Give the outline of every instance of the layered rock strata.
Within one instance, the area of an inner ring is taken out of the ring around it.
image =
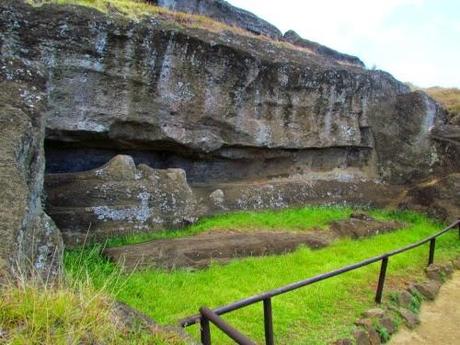
[[[115,11],[108,15],[86,7],[56,5],[30,6],[20,2],[7,0],[0,3],[1,54],[43,68],[45,72],[40,89],[47,104],[36,113],[46,117],[47,184],[49,212],[62,228],[70,242],[79,242],[89,229],[94,236],[180,226],[202,215],[234,210],[285,207],[310,203],[349,203],[387,205],[401,192],[397,185],[412,183],[438,173],[454,159],[446,154],[447,142],[433,128],[445,128],[445,112],[423,92],[413,92],[386,72],[365,70],[359,60],[297,40],[290,42],[265,38],[271,34],[260,29],[261,36],[244,34],[227,26],[219,33],[180,23],[159,15],[136,21]],[[121,160],[130,174],[99,176],[94,173],[119,154],[132,156]],[[133,209],[140,212],[149,209],[149,217],[130,216]],[[179,203],[161,209],[162,202],[174,198]],[[23,90],[27,95],[36,92],[29,83]],[[189,3],[194,14],[194,2],[175,2],[173,7]],[[42,130],[41,123],[32,123],[33,130]],[[104,184],[109,185],[112,195],[102,188]]]
[[[59,273],[63,245],[61,235],[51,219],[44,213],[42,206],[45,159],[43,148],[45,132],[44,111],[46,96],[46,71],[40,65],[28,60],[8,57],[8,47],[3,39],[2,54],[0,61],[0,235],[0,279],[10,275],[22,277],[36,275],[49,279]],[[2,27],[2,40],[4,32]]]

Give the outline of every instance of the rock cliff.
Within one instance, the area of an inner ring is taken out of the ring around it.
[[[17,276],[40,275],[47,279],[58,274],[61,254],[63,248],[61,234],[52,221],[42,210],[42,205],[45,158],[43,148],[45,129],[46,71],[41,65],[29,60],[8,57],[6,51],[10,47],[3,41],[0,62],[0,208],[0,280],[7,273]]]
[[[299,38],[292,33],[281,39],[274,28],[243,11],[225,17],[229,5],[222,1],[158,1],[160,5],[193,13],[216,14],[216,19],[243,27],[252,20],[257,29],[246,28],[261,35],[244,34],[227,26],[219,32],[177,22],[158,14],[135,21],[116,12],[108,15],[86,7],[53,5],[36,7],[5,0],[0,6],[2,55],[43,67],[47,72],[43,89],[46,105],[38,111],[46,120],[46,145],[48,209],[70,242],[79,242],[89,230],[97,238],[110,234],[182,225],[202,215],[231,210],[283,207],[308,203],[348,203],[385,206],[401,193],[401,185],[431,176],[446,164],[446,143],[431,136],[432,127],[440,128],[446,123],[444,111],[423,92],[413,92],[386,72],[364,69],[360,60]],[[242,18],[243,23],[227,22],[225,18]]]
[[[201,15],[212,18],[213,19],[230,25],[242,28],[258,35],[264,35],[271,38],[278,39],[282,37],[281,33],[276,27],[245,10],[230,5],[227,1],[221,0],[151,0],[149,2],[171,10]]]

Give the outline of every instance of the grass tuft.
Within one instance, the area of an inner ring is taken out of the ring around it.
[[[194,29],[200,29],[219,34],[229,32],[241,36],[272,44],[281,49],[285,49],[293,51],[299,51],[309,55],[316,55],[316,53],[310,49],[292,44],[286,41],[274,39],[268,36],[256,34],[237,26],[223,23],[206,16],[199,15],[181,12],[172,11],[162,7],[147,3],[142,0],[26,0],[30,5],[39,6],[46,4],[71,5],[75,5],[93,8],[103,13],[115,13],[133,20],[139,21],[148,18],[158,18],[167,22],[177,29],[185,28]]]
[[[130,344],[153,345],[179,345],[184,343],[178,336],[158,329],[149,330],[144,327],[131,325],[129,327],[115,310],[114,299],[103,289],[96,290],[88,280],[80,279],[79,281],[73,280],[64,280],[53,285],[45,286],[42,282],[30,280],[20,280],[16,282],[9,282],[0,288],[0,343],[15,345],[58,345],[79,344],[83,345],[98,344],[126,345]],[[106,275],[106,283],[111,280]]]

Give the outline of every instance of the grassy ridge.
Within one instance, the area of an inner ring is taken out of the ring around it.
[[[217,21],[205,16],[180,12],[172,11],[162,7],[150,4],[143,0],[27,0],[27,2],[33,5],[53,4],[64,5],[75,5],[93,8],[101,12],[106,13],[112,11],[135,20],[141,20],[147,17],[158,17],[164,20],[188,27],[205,29],[213,32],[232,31],[244,36],[259,37],[251,33],[246,30]],[[270,39],[264,36],[263,39]]]
[[[136,272],[128,275],[119,273],[116,267],[102,259],[98,254],[98,249],[66,253],[67,272],[77,279],[82,272],[89,272],[89,276],[96,286],[105,283],[109,275],[118,274],[118,279],[112,284],[113,292],[119,299],[144,312],[163,324],[174,324],[180,319],[197,311],[200,306],[216,307],[258,293],[331,270],[417,241],[439,230],[442,226],[418,214],[372,211],[373,215],[379,218],[398,219],[408,224],[407,229],[358,241],[342,240],[325,249],[313,251],[307,248],[301,248],[293,253],[281,256],[269,256],[236,260],[225,266],[214,265],[207,269],[195,272],[180,270],[169,272],[154,269]],[[349,336],[352,330],[351,326],[361,312],[373,305],[373,296],[379,268],[378,263],[370,266],[273,299],[275,330],[278,344],[325,344],[338,337]],[[396,284],[409,276],[420,276],[427,259],[426,246],[390,259],[388,287]],[[263,325],[261,304],[257,304],[225,316],[234,326],[260,343],[263,338]],[[456,233],[450,233],[437,241],[436,260],[442,260],[460,253],[460,244]],[[276,228],[285,220],[287,225],[297,214],[309,213],[305,209],[280,211],[267,214],[263,218],[275,217],[267,223]],[[225,337],[215,331],[212,337],[220,344],[229,344]],[[340,216],[346,215],[349,209],[331,208],[330,212]],[[238,215],[234,222],[243,222],[242,218],[251,219],[257,215]],[[221,224],[225,221],[224,217],[208,221]],[[197,326],[189,331],[197,336]],[[311,219],[305,223],[315,224],[315,220]],[[284,218],[284,212],[292,216]],[[312,211],[313,216],[318,211]]]
[[[238,212],[205,218],[190,226],[180,230],[169,230],[157,232],[145,233],[139,233],[111,238],[107,241],[106,246],[111,247],[144,242],[151,240],[168,239],[195,235],[202,232],[211,231],[227,230],[248,231],[260,230],[269,231],[301,231],[316,228],[323,228],[332,221],[341,219],[348,218],[353,211],[350,207],[310,207],[306,208],[278,210],[272,211],[261,211],[257,212],[251,211]]]
[[[448,111],[452,122],[460,125],[460,89],[454,88],[450,88],[433,87],[423,90],[426,92],[437,101],[445,107]]]
[[[405,83],[413,90],[421,90],[425,92],[438,102],[448,111],[449,121],[453,124],[460,125],[460,89],[456,88],[448,88],[440,87],[436,86],[427,88],[421,88],[411,83]]]

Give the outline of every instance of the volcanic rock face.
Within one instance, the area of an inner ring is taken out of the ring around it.
[[[50,213],[62,228],[69,242],[79,242],[89,229],[96,239],[111,234],[183,225],[202,215],[230,210],[276,208],[309,203],[351,203],[383,205],[400,193],[399,189],[386,183],[404,183],[429,176],[444,163],[444,142],[431,140],[430,129],[445,124],[444,112],[424,93],[411,93],[407,87],[385,72],[365,70],[358,59],[288,37],[293,44],[247,34],[229,27],[218,33],[191,26],[184,26],[160,16],[147,18],[136,22],[120,15],[107,15],[85,7],[51,5],[32,7],[16,1],[3,1],[0,5],[0,19],[2,55],[45,68],[48,73],[40,87],[46,104],[47,193]],[[229,5],[220,1],[159,1],[160,5],[196,13],[219,13],[216,18],[222,21]],[[247,13],[232,9],[233,24],[238,18],[257,27],[248,30],[275,37],[279,34]],[[28,85],[23,90],[33,94],[32,86]],[[42,117],[44,108],[34,108],[39,113]],[[32,122],[33,129],[43,128]],[[41,194],[37,186],[33,195]]]
[[[24,7],[22,18],[5,10],[5,26],[12,21],[19,23],[8,38],[15,50],[13,54],[21,54],[46,64],[49,69],[47,138],[60,148],[63,141],[75,150],[86,148],[102,150],[133,150],[147,152],[147,162],[157,162],[159,168],[180,167],[191,175],[214,174],[203,179],[222,179],[215,175],[223,171],[234,176],[224,176],[226,180],[268,177],[359,166],[371,177],[382,175],[389,181],[405,182],[417,172],[428,175],[430,169],[422,170],[417,165],[431,167],[437,164],[436,147],[427,139],[430,126],[443,120],[438,108],[430,99],[409,94],[407,87],[385,73],[346,66],[310,52],[289,49],[276,43],[227,32],[216,34],[197,29],[171,27],[161,21],[149,20],[136,24],[121,18],[110,18],[89,9],[45,6],[37,8]],[[386,151],[399,153],[404,166],[387,161]],[[158,151],[167,158],[156,159]]]
[[[87,236],[92,240],[103,239],[113,235],[130,233],[134,232],[177,227],[194,222],[196,218],[197,210],[195,198],[186,180],[184,171],[179,169],[169,169],[155,170],[143,164],[136,167],[131,157],[119,155],[101,168],[80,173],[60,174],[47,175],[46,188],[48,192],[49,206],[48,210],[63,234],[67,245],[73,245],[82,244]]]
[[[227,1],[221,0],[153,0],[152,2],[159,6],[167,8],[171,10],[201,15],[206,16],[218,21],[231,25],[239,27],[259,35],[264,35],[276,39],[282,36],[281,32],[276,27],[245,10],[230,5]]]
[[[42,197],[45,159],[43,150],[44,132],[44,109],[46,73],[40,66],[28,61],[5,56],[7,46],[2,45],[2,56],[0,60],[0,234],[0,277],[6,272],[17,275],[38,274],[49,277],[58,273],[62,248],[62,239],[59,231],[49,217],[43,212],[41,202]]]

